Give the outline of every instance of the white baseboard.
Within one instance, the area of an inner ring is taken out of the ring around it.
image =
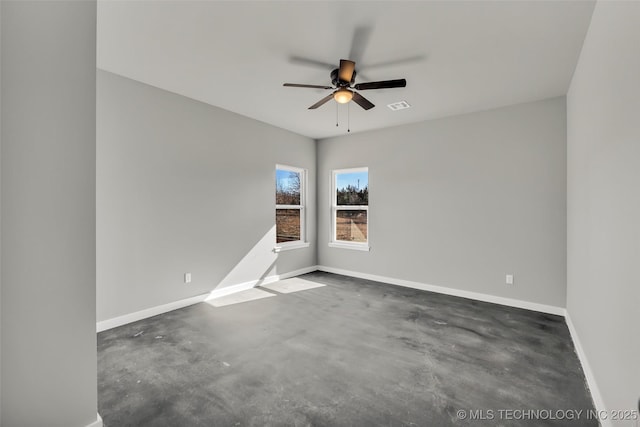
[[[568,311],[566,311],[565,318],[576,352],[581,364],[593,401],[596,411],[606,413],[606,406],[596,382],[594,374],[591,368],[586,355],[580,341],[579,336]],[[600,423],[601,427],[612,427],[612,423],[610,419],[600,419]]]
[[[316,268],[321,271],[365,279],[380,282],[411,288],[477,300],[492,303],[542,312],[557,315],[564,316],[565,312],[565,308],[520,300],[496,296],[451,288],[427,284],[411,281],[346,270],[330,267],[320,265]]]
[[[103,421],[101,417],[98,412],[96,421],[93,422],[86,426],[87,427],[103,427]]]
[[[239,292],[250,289],[256,286],[260,282],[257,280],[253,280],[255,281],[251,281],[229,286],[223,287],[225,288],[215,289],[209,293],[204,295],[203,301],[207,301],[218,298],[233,294]],[[267,281],[271,282],[271,276],[264,279],[265,283]]]
[[[262,279],[255,280],[225,287],[221,289],[214,289],[211,293],[207,294],[204,300],[207,301],[229,295],[238,292],[278,281],[308,273],[317,270],[317,266],[308,267],[277,275],[268,276]]]
[[[100,332],[120,326],[147,318],[192,305],[204,301],[209,294],[204,294],[196,296],[142,310],[120,316],[102,321],[97,322],[96,326],[97,332]]]
[[[97,333],[120,326],[147,318],[192,305],[200,302],[207,301],[262,285],[271,283],[318,270],[316,266],[311,266],[289,272],[277,275],[268,276],[262,279],[255,280],[221,288],[212,290],[211,292],[157,306],[138,311],[113,318],[97,322],[96,327]]]

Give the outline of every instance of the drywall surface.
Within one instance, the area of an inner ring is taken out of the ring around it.
[[[559,98],[370,132],[322,140],[318,144],[318,255],[319,265],[555,306],[564,307],[566,290],[566,207],[565,203],[566,143],[565,98]],[[330,238],[331,169],[369,167],[369,231],[370,253],[327,246]],[[515,285],[505,285],[505,274],[515,274]]]
[[[2,362],[2,325],[1,321],[2,317],[2,313],[1,309],[2,305],[2,301],[1,297],[2,293],[1,270],[2,261],[1,254],[1,243],[0,246],[0,427],[2,423],[2,368],[1,370]],[[1,142],[2,128],[2,115],[1,113],[2,109],[1,86],[2,78],[1,76],[2,64],[2,5],[0,2],[0,188],[1,190],[1,160],[2,146]],[[1,232],[1,201],[2,199],[0,190],[0,243],[2,241]]]
[[[316,265],[315,233],[315,141],[242,116],[103,71],[99,70],[97,93],[97,246],[98,276],[97,282],[98,322],[241,283]],[[277,253],[273,252],[275,244],[275,169],[277,163],[308,169],[308,203],[306,211],[309,247]],[[192,282],[186,285],[183,279],[186,272],[192,273]]]
[[[568,143],[568,286],[567,311],[571,317],[607,410],[636,410],[640,396],[640,343],[638,336],[640,305],[640,147],[640,83],[640,57],[637,50],[640,45],[640,2],[597,2],[593,17],[567,97]],[[629,422],[614,422],[614,425],[637,425]]]
[[[2,292],[2,426],[86,426],[96,421],[97,405],[95,310],[95,112],[96,1],[41,2],[31,1],[2,1],[1,47],[2,63],[2,148],[1,164]]]

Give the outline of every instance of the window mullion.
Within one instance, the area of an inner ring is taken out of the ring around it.
[[[333,209],[340,210],[368,210],[368,206],[366,205],[338,205],[333,207],[335,208]]]

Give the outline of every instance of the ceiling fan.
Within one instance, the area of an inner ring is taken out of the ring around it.
[[[340,59],[340,67],[331,71],[331,81],[333,86],[284,83],[283,86],[288,87],[295,87],[321,89],[334,89],[334,91],[316,103],[309,107],[309,109],[315,109],[321,106],[333,98],[338,103],[345,104],[352,100],[365,110],[372,109],[375,105],[354,90],[362,91],[365,90],[406,87],[406,79],[400,79],[360,83],[354,85],[356,75],[355,62],[350,60]]]

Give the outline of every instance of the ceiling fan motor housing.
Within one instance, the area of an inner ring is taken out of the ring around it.
[[[406,87],[406,79],[400,79],[361,83],[353,86],[356,77],[355,62],[350,60],[340,59],[340,66],[332,71],[330,75],[333,86],[284,83],[283,86],[319,89],[335,89],[332,93],[326,96],[308,108],[312,110],[316,109],[332,99],[339,103],[346,104],[352,100],[366,111],[376,106],[353,89],[360,91],[360,90],[383,89],[401,87]]]
[[[352,85],[355,81],[356,74],[357,74],[355,70],[353,72],[352,77],[350,82],[340,80],[338,76],[339,72],[339,69],[334,69],[331,73],[331,81],[334,86],[339,87],[348,87]]]

